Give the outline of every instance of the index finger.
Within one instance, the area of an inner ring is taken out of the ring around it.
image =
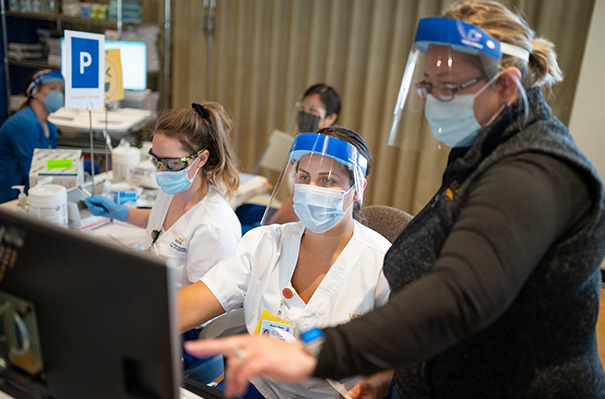
[[[249,335],[243,334],[229,337],[203,340],[203,339],[185,342],[184,346],[186,351],[191,354],[200,357],[206,357],[218,354],[225,356],[229,356],[234,354],[235,349],[238,349],[245,341]]]

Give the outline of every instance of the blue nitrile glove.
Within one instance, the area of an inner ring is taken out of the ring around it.
[[[95,195],[85,199],[86,204],[93,215],[98,216],[106,217],[119,220],[123,222],[126,221],[129,212],[129,208],[124,205],[119,205],[107,198],[100,195]]]

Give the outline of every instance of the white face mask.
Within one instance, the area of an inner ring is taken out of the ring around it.
[[[485,90],[498,76],[498,74],[477,92],[473,94],[458,94],[450,101],[444,102],[437,100],[432,94],[427,96],[425,108],[425,115],[429,123],[430,130],[436,139],[451,147],[466,147],[472,145],[477,138],[481,127],[474,114],[474,104],[475,98]],[[488,124],[492,122],[504,107],[502,107],[490,120]]]
[[[295,184],[293,200],[294,203],[293,208],[296,214],[306,228],[315,233],[322,233],[328,231],[340,222],[353,203],[344,211],[344,198],[355,186],[346,191],[337,190],[304,184]]]

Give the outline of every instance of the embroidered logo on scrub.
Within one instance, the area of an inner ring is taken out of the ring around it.
[[[170,248],[178,252],[185,253],[187,252],[187,249],[183,239],[179,236],[177,236],[174,240],[174,241],[170,243]]]
[[[457,181],[453,181],[450,185],[446,190],[445,192],[447,196],[450,200],[453,200],[460,190],[460,185]]]

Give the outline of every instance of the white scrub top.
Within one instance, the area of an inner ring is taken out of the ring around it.
[[[320,328],[345,323],[386,303],[390,290],[382,271],[384,255],[391,245],[388,240],[376,232],[356,222],[353,236],[328,272],[307,304],[300,298],[290,283],[297,262],[304,226],[299,222],[280,225],[262,226],[249,231],[241,240],[234,255],[211,269],[202,279],[227,312],[243,305],[247,331],[254,334],[263,309],[275,315],[281,310],[280,317],[294,324],[301,332],[316,327]],[[339,394],[323,379],[310,379],[300,384],[289,384],[255,378],[252,383],[267,398],[299,397],[312,398],[336,398]],[[349,390],[361,376],[340,380]],[[285,288],[294,294],[289,300],[282,294]]]
[[[210,186],[209,191],[203,199],[178,219],[168,230],[164,231],[163,224],[173,196],[160,190],[150,214],[145,236],[145,247],[148,248],[152,243],[152,231],[157,230],[162,232],[151,248],[153,253],[175,264],[177,268],[177,288],[181,288],[199,280],[203,275],[215,265],[233,254],[241,237],[241,225],[235,213],[224,198],[215,187]]]

